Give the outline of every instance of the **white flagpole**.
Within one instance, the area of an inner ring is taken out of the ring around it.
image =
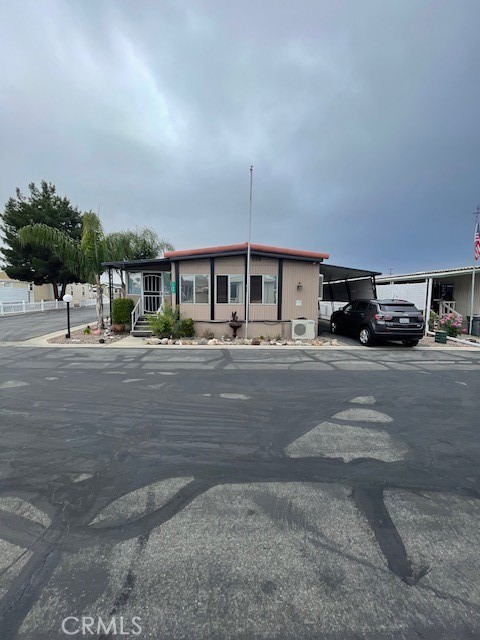
[[[472,275],[471,284],[471,294],[470,315],[469,330],[469,334],[472,335],[474,308],[475,284],[476,266],[475,245],[476,233],[478,222],[478,217],[480,213],[480,206],[477,206],[477,210],[474,215],[476,216],[475,220],[474,235],[474,259]]]
[[[250,183],[249,206],[248,240],[247,245],[247,273],[246,294],[245,317],[245,338],[248,338],[248,330],[250,310],[250,265],[251,243],[252,212],[252,201],[253,179],[253,164],[250,167]]]

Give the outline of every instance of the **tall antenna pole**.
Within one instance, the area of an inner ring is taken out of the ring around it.
[[[250,310],[250,266],[251,244],[252,213],[252,204],[253,182],[253,164],[250,167],[250,181],[249,204],[248,238],[247,247],[247,272],[246,295],[245,320],[245,338],[248,338],[248,333]]]
[[[474,213],[475,217],[474,240],[474,258],[472,275],[471,286],[471,292],[470,315],[469,330],[469,334],[472,335],[473,320],[474,312],[475,283],[476,265],[476,234],[478,222],[480,211],[480,206],[477,206],[477,210]]]

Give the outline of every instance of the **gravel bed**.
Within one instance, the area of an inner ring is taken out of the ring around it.
[[[100,333],[94,333],[96,330],[96,324],[89,324],[91,325],[85,325],[85,328],[89,326],[92,331],[90,334],[84,334],[84,329],[79,329],[71,332],[71,338],[69,339],[63,335],[48,339],[48,343],[55,344],[99,344],[99,339],[104,339],[106,344],[117,342],[128,336],[130,332],[125,332],[120,334],[116,334],[107,330],[101,330]]]

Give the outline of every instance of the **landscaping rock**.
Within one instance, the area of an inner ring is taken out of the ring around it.
[[[146,344],[151,345],[159,345],[161,342],[161,340],[157,338],[147,338],[146,340]]]
[[[168,343],[166,344],[170,345],[174,345],[174,340],[172,339],[168,339]]]
[[[206,345],[208,344],[208,340],[204,338],[203,338],[199,340],[198,340],[197,344],[200,345]]]
[[[218,345],[219,343],[218,339],[214,338],[207,341],[208,346],[209,345]]]
[[[162,339],[161,339],[160,343],[163,345],[167,345],[169,341],[168,338],[164,338]]]

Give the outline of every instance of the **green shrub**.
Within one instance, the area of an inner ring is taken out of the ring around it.
[[[194,321],[190,318],[186,318],[180,321],[179,309],[174,310],[171,305],[165,304],[162,311],[154,315],[148,317],[150,328],[153,334],[161,338],[170,338],[177,339],[183,337],[193,337],[194,333]]]
[[[135,306],[133,300],[126,298],[118,298],[113,300],[112,311],[112,320],[113,324],[127,324],[131,322],[131,314]]]
[[[194,322],[192,318],[184,318],[181,322],[181,326],[182,336],[185,337],[190,338],[194,336],[195,334]]]
[[[431,310],[430,312],[429,323],[429,330],[432,331],[436,328],[439,322],[440,317],[439,316],[435,311]]]

